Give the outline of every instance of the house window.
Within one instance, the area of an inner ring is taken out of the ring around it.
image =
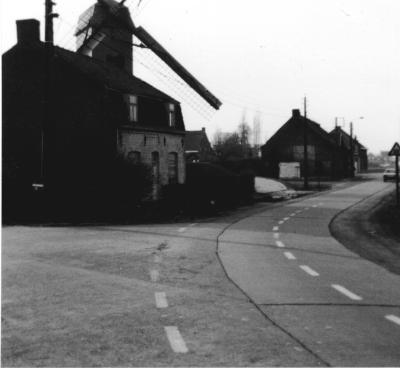
[[[168,174],[169,184],[174,184],[178,183],[178,154],[174,152],[168,154]]]
[[[175,104],[171,103],[169,103],[168,106],[168,112],[169,126],[171,127],[175,127],[176,123],[176,109]]]
[[[128,107],[129,105],[129,121],[133,123],[138,122],[138,97],[134,95],[130,95],[129,98]]]
[[[138,151],[131,151],[130,153],[129,151],[127,158],[128,156],[128,161],[133,164],[139,164],[141,161],[141,153]]]

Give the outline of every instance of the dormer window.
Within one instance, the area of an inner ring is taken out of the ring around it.
[[[134,95],[129,95],[129,102],[128,100],[129,108],[129,119],[131,123],[135,123],[138,122],[138,97]]]
[[[168,106],[168,111],[169,127],[175,127],[176,123],[176,108],[175,104],[171,103],[169,103]]]

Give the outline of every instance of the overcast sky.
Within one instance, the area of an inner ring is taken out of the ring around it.
[[[185,86],[148,51],[140,50],[135,52],[135,73],[182,102],[187,130],[194,130],[205,126],[211,139],[217,129],[228,132],[236,129],[245,109],[247,122],[252,126],[254,114],[259,110],[262,115],[263,143],[290,117],[292,108],[303,108],[303,96],[307,96],[309,117],[321,124],[323,128],[330,131],[334,126],[335,117],[340,117],[348,130],[350,120],[354,122],[356,136],[373,152],[390,149],[394,142],[400,140],[400,1],[396,0],[185,0],[142,0],[138,8],[138,0],[127,0],[126,4],[130,9],[136,25],[142,25],[193,74],[225,104],[217,113]],[[1,0],[1,52],[15,45],[15,19],[36,18],[42,21],[44,12],[44,0]],[[96,0],[58,0],[55,9],[61,16],[55,23],[55,40],[57,45],[74,50],[74,27],[80,14]]]

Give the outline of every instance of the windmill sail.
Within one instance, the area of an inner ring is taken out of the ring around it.
[[[105,30],[110,27],[114,28],[116,23],[125,31],[136,36],[143,44],[153,52],[173,70],[184,81],[197,93],[215,109],[219,109],[222,104],[220,100],[216,97],[203,85],[185,68],[159,43],[142,27],[135,27],[130,16],[129,9],[123,5],[124,1],[119,2],[115,0],[97,0],[97,3],[91,7],[80,17],[78,27],[76,32],[77,40],[77,52],[90,56],[95,48],[100,44],[106,36]]]
[[[151,50],[162,60],[175,72],[192,88],[214,108],[217,109],[222,105],[221,101],[216,97],[203,85],[185,68],[158,42],[141,26],[134,29],[134,35]]]

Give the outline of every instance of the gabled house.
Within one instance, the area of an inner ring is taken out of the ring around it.
[[[335,141],[338,146],[346,148],[348,151],[351,158],[351,152],[353,152],[353,158],[354,168],[356,173],[366,172],[368,169],[368,155],[367,148],[358,141],[356,137],[351,140],[351,136],[340,127],[336,126],[329,134]]]
[[[133,33],[138,31],[134,26],[127,8],[114,0],[98,0],[96,4],[89,8],[80,18],[77,30],[77,52],[72,52],[40,41],[39,21],[32,19],[17,21],[18,43],[2,56],[3,76],[3,198],[7,198],[7,207],[23,207],[24,199],[30,195],[32,188],[44,187],[46,191],[64,193],[84,186],[89,190],[101,187],[104,195],[112,197],[112,193],[107,193],[107,183],[113,183],[109,168],[115,164],[116,158],[133,163],[140,163],[148,166],[152,175],[153,185],[152,198],[157,199],[163,185],[185,182],[185,159],[184,144],[185,128],[180,103],[132,74]],[[191,76],[193,85],[217,107],[220,102],[185,70],[184,77]]]
[[[204,127],[199,131],[186,131],[185,138],[185,149],[186,161],[187,163],[204,162],[211,162],[216,160],[216,155],[214,151],[211,146],[210,142],[206,133],[206,129]]]
[[[338,146],[332,137],[317,123],[301,115],[299,110],[296,109],[292,111],[292,117],[261,147],[262,157],[271,176],[279,177],[279,165],[282,163],[299,163],[301,177],[304,173],[304,131],[306,131],[307,137],[308,169],[308,173],[310,177],[318,177],[339,178],[349,176],[349,158],[346,149]]]

